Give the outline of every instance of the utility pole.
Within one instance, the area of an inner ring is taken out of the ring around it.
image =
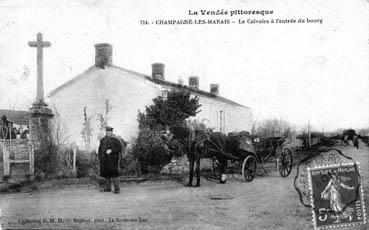
[[[311,147],[311,139],[310,124],[310,120],[309,118],[308,127],[308,142],[309,150]]]
[[[324,124],[322,128],[322,134],[324,138]]]

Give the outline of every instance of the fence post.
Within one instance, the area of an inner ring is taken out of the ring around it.
[[[73,174],[75,178],[77,176],[76,167],[76,161],[77,147],[75,146],[73,146]]]
[[[34,150],[32,142],[29,142],[29,156],[30,172],[30,180],[33,181],[34,179]]]
[[[3,145],[2,144],[3,152],[3,176],[10,176],[10,153],[8,149],[7,150],[7,145],[5,141]]]

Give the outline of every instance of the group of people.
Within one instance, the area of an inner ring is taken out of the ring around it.
[[[108,192],[112,191],[111,188],[112,182],[114,186],[114,193],[118,194],[120,193],[119,180],[118,176],[119,176],[118,168],[119,166],[118,161],[119,163],[119,158],[127,144],[122,138],[113,134],[113,128],[107,125],[106,130],[106,135],[101,139],[98,151],[98,155],[100,163],[100,176],[104,178],[105,180],[104,184],[101,189],[102,192]]]
[[[27,129],[21,129],[13,126],[12,122],[8,120],[6,115],[4,115],[1,117],[0,124],[0,139],[27,139],[29,133],[28,127],[27,125]]]

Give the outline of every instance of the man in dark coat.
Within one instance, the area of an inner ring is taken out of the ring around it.
[[[122,150],[122,146],[120,141],[113,135],[113,128],[108,126],[106,128],[106,136],[101,139],[99,147],[98,154],[100,162],[100,176],[105,178],[105,185],[103,191],[111,191],[111,183],[113,180],[114,188],[114,193],[118,193],[120,192],[118,175],[119,177],[118,168],[118,164],[119,156]]]
[[[354,147],[357,147],[355,148],[359,149],[359,139],[358,135],[355,134],[352,139],[352,140]]]

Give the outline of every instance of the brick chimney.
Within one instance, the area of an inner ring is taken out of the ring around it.
[[[195,76],[191,76],[190,78],[189,76],[189,87],[199,89],[199,77]]]
[[[219,84],[212,84],[214,83],[210,84],[210,93],[214,95],[219,95]]]
[[[111,66],[112,64],[112,45],[107,43],[97,43],[99,44],[95,44],[95,66],[102,68],[103,68],[106,66]]]
[[[164,80],[165,65],[162,63],[153,63],[152,66],[152,77],[155,78]]]

